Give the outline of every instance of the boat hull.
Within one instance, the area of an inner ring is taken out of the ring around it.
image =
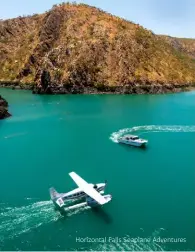
[[[147,142],[147,141],[140,142],[136,142],[124,140],[120,140],[117,142],[124,144],[133,146],[138,147],[142,147],[146,146]]]

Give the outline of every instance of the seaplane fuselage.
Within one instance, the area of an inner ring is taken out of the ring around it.
[[[77,188],[73,190],[64,194],[61,195],[63,196],[60,196],[64,199],[62,200],[74,200],[78,199],[89,196],[79,188]],[[92,188],[96,189],[96,191],[100,193],[104,193],[104,191],[106,184],[104,183],[100,183],[95,185],[94,184],[90,184]]]
[[[79,187],[75,189],[66,193],[58,193],[54,188],[50,188],[50,196],[53,203],[59,207],[63,207],[65,202],[74,200],[78,200],[83,198],[87,198],[89,196]],[[105,189],[106,183],[99,183],[97,184],[89,184],[91,187],[101,194],[103,194]]]

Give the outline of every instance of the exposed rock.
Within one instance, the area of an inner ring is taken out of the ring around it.
[[[67,87],[51,86],[50,89],[50,94],[152,94],[173,93],[184,91],[193,90],[195,89],[195,85],[178,85],[176,86],[168,84],[166,85],[158,84],[154,84],[152,85],[141,85],[119,86],[103,86],[103,85],[96,87],[86,87],[75,85]],[[46,94],[43,89],[39,88],[36,87],[33,91],[34,94]]]
[[[6,100],[1,97],[1,94],[0,97],[0,119],[3,119],[8,117],[12,115],[8,112],[7,106],[8,108],[8,104]]]

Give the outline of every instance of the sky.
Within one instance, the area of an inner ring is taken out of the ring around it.
[[[163,34],[178,37],[182,37],[195,38],[195,0],[83,0],[81,1],[79,0],[74,2],[80,3],[80,2],[94,6],[95,6],[115,15],[119,16],[133,22],[141,25],[157,34]],[[0,0],[0,19],[6,19],[26,15],[30,15],[36,13],[42,13],[50,9],[55,4],[67,1],[55,0]],[[71,0],[68,2],[72,2]]]

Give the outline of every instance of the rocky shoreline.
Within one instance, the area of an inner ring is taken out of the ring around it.
[[[184,84],[150,84],[146,85],[140,84],[120,86],[107,86],[102,84],[97,86],[85,86],[79,85],[81,86],[75,85],[50,85],[46,88],[45,89],[41,86],[37,86],[37,85],[33,83],[29,84],[22,84],[18,82],[2,82],[4,83],[0,83],[0,87],[9,88],[13,89],[14,90],[21,90],[19,89],[28,90],[32,90],[33,95],[34,94],[157,94],[174,93],[186,91],[191,91],[189,90],[195,89],[195,84],[188,84],[190,85]]]
[[[3,119],[11,116],[11,115],[8,111],[8,105],[7,101],[3,98],[2,98],[0,94],[0,119]]]
[[[28,84],[24,84],[19,82],[10,82],[12,81],[8,82],[4,82],[0,81],[0,87],[13,89],[14,90],[18,90],[22,89],[27,90],[32,90],[35,85],[34,83],[30,84],[32,83]]]

